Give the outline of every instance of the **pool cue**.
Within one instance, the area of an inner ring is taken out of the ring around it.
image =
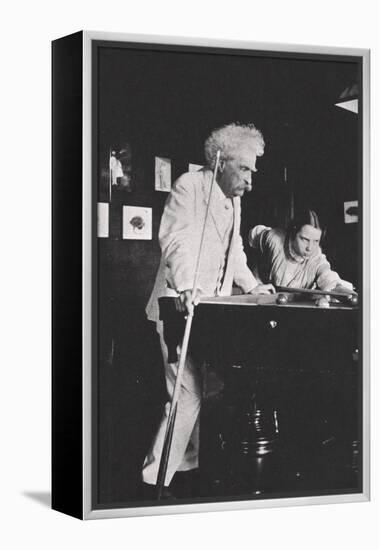
[[[348,298],[351,296],[357,296],[357,293],[353,290],[346,289],[346,292],[338,291],[325,291],[317,289],[297,288],[293,287],[289,287],[275,286],[277,292],[283,292],[304,294],[311,295],[329,296],[339,298],[337,297],[344,298]]]
[[[178,369],[176,377],[166,429],[163,447],[159,467],[157,479],[157,500],[161,499],[165,482],[172,441],[177,411],[178,402],[185,365],[193,317],[193,310],[187,316],[180,354]],[[192,305],[195,302],[201,257],[203,247],[206,225],[208,217],[214,184],[216,179],[220,157],[220,150],[218,150],[216,156],[216,160],[209,194],[209,198],[206,210],[195,271],[194,280],[192,291]]]

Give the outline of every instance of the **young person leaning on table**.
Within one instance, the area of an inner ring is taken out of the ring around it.
[[[333,271],[330,264],[322,250],[320,245],[325,229],[321,226],[317,213],[312,210],[306,209],[297,213],[286,229],[278,228],[272,228],[261,225],[256,226],[249,231],[249,243],[256,253],[257,266],[254,273],[255,277],[262,282],[270,282],[276,286],[310,289],[317,289],[325,291],[331,291],[349,294],[355,294],[351,283],[341,279],[337,272]],[[316,304],[321,307],[328,307],[329,296],[322,296],[317,300]]]

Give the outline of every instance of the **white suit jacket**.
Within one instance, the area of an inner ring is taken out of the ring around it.
[[[212,171],[204,169],[197,172],[185,173],[176,181],[168,198],[164,209],[159,232],[159,239],[162,252],[161,261],[152,293],[146,308],[147,317],[154,322],[159,319],[158,298],[162,296],[177,296],[179,292],[193,288],[196,265],[212,179]],[[197,287],[202,296],[231,295],[233,282],[246,293],[259,284],[248,267],[240,233],[240,221],[241,209],[239,196],[232,199],[233,211],[233,222],[230,243],[225,261],[225,245],[221,238],[219,210],[220,202],[214,199],[219,189],[213,188],[209,214],[205,230]],[[214,188],[218,185],[215,181]]]

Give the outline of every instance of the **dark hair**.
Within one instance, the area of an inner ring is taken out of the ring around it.
[[[325,229],[322,225],[317,214],[314,210],[305,209],[296,213],[294,217],[290,222],[287,228],[287,236],[292,240],[295,238],[296,234],[300,231],[303,226],[308,225],[321,230],[321,238],[325,237]]]

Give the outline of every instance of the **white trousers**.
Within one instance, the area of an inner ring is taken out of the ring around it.
[[[176,471],[187,471],[198,467],[199,441],[199,418],[201,399],[201,372],[198,364],[187,354],[186,362],[183,374],[181,389],[178,402],[176,418],[166,476],[165,485],[169,485]],[[164,414],[150,450],[145,459],[143,470],[143,481],[150,484],[156,484],[170,407],[170,401],[165,406]],[[167,388],[170,398],[172,397],[179,363],[167,363],[168,353],[163,337],[163,321],[158,321],[156,325],[160,340],[164,362]]]

